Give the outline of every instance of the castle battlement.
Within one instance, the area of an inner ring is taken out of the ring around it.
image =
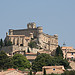
[[[44,33],[43,31],[43,27],[42,26],[36,27],[36,23],[32,22],[33,23],[28,23],[27,25],[27,29],[20,29],[16,30],[12,29],[9,29],[9,36],[7,32],[6,34],[6,36],[5,40],[8,41],[10,40],[15,47],[14,49],[16,50],[16,46],[20,47],[18,48],[23,47],[24,49],[24,46],[26,50],[29,46],[28,45],[28,42],[29,44],[32,38],[33,38],[36,43],[37,43],[37,47],[39,47],[38,50],[40,48],[46,51],[46,50],[52,52],[50,51],[54,51],[58,46],[58,35],[56,34],[52,36]],[[34,52],[36,52],[35,50]]]

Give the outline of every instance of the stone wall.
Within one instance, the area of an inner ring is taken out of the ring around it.
[[[5,46],[4,48],[3,46],[1,50],[5,51],[7,53],[11,53],[13,51],[13,47],[11,46]]]

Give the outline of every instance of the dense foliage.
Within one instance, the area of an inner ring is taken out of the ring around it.
[[[73,71],[66,71],[62,74],[60,75],[75,75],[75,70],[71,70]]]
[[[15,54],[13,57],[13,65],[14,63],[13,67],[16,68],[30,68],[30,66],[31,66],[29,62],[26,58],[26,57],[20,54]]]
[[[26,68],[30,68],[31,66],[29,62],[26,58],[26,57],[20,54],[16,54],[12,57],[8,57],[4,51],[0,51],[0,70],[5,69],[12,68],[16,68],[20,70],[24,70]]]
[[[36,42],[32,41],[27,45],[31,48],[36,48]]]
[[[3,41],[4,40],[0,39],[0,46],[2,49],[3,45]]]
[[[10,40],[8,41],[5,40],[4,42],[5,46],[11,46],[12,44],[12,42]]]
[[[67,60],[63,59],[60,57],[51,57],[50,55],[46,54],[42,54],[38,55],[34,62],[32,64],[32,69],[36,71],[42,71],[42,67],[45,66],[51,66],[58,65],[62,65],[66,68],[65,69],[69,67],[69,64]]]
[[[4,51],[0,51],[0,69],[7,69],[12,67],[13,66],[12,59],[13,58],[9,58]]]
[[[0,48],[2,48],[4,46],[11,46],[12,44],[12,42],[10,40],[8,41],[0,39]]]
[[[44,71],[43,75],[46,75],[46,70],[44,68]]]
[[[55,56],[58,56],[63,57],[63,53],[60,46],[58,45],[57,49],[56,50]]]
[[[30,52],[29,47],[27,51],[29,54]]]
[[[30,69],[30,75],[32,75],[32,71]]]

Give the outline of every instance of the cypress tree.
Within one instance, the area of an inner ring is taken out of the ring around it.
[[[1,38],[0,43],[1,49],[3,46],[3,40]]]
[[[63,57],[63,53],[60,46],[58,44],[58,47],[57,47],[55,56],[59,56]]]
[[[42,75],[46,75],[46,71],[44,67],[44,74]]]
[[[30,52],[29,47],[27,51],[29,54]]]
[[[30,69],[30,75],[32,75],[32,71]]]

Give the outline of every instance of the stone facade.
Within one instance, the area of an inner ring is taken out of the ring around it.
[[[72,47],[61,47],[61,48],[63,52],[64,60],[65,58],[69,60],[75,59],[75,49]]]
[[[43,66],[42,69],[42,71],[40,71],[36,72],[36,75],[43,75],[44,71],[45,68],[46,74],[53,74],[51,73],[56,74],[60,74],[64,73],[65,69],[64,70],[64,66]]]
[[[16,46],[17,50],[20,50],[19,47],[20,49],[20,46],[24,48],[24,46],[26,50],[26,46],[28,49],[28,43],[31,41],[32,37],[35,41],[36,40],[37,45],[39,48],[40,50],[40,48],[44,50],[46,50],[50,52],[51,52],[57,48],[58,46],[58,35],[56,35],[56,34],[52,36],[47,34],[43,33],[43,29],[40,25],[40,27],[36,27],[36,25],[33,21],[33,23],[28,23],[27,25],[27,29],[23,29],[17,30],[9,29],[9,36],[7,32],[6,34],[6,36],[5,40],[8,41],[10,40],[14,46],[13,50],[13,52]],[[36,52],[35,50],[34,53]],[[17,47],[18,47],[18,48],[17,49]]]

